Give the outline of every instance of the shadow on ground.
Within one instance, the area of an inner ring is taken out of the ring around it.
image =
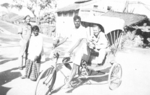
[[[16,70],[19,68],[14,68],[9,70],[8,70],[0,73],[0,95],[6,95],[6,93],[12,88],[6,87],[3,86],[3,85],[21,76],[21,73],[19,72],[12,72],[10,71]]]
[[[74,78],[72,81],[76,84],[70,88],[66,88],[66,89],[63,88],[64,85],[52,91],[52,94],[59,92],[59,91],[64,89],[65,90],[65,94],[66,93],[71,93],[76,89],[83,85],[90,85],[88,86],[93,85],[101,85],[105,84],[108,79],[108,75],[100,77],[98,77],[82,78],[84,79],[78,80],[78,78]],[[101,73],[99,73],[99,75],[104,75]]]
[[[83,79],[81,83],[78,85],[66,91],[66,93],[72,93],[73,91],[74,90],[83,85],[90,85],[88,86],[93,85],[101,85],[101,82],[107,81],[108,77],[109,76],[102,76],[104,77],[92,78]],[[90,82],[90,80],[96,82],[94,83]]]
[[[2,86],[0,86],[0,95],[6,95],[6,93],[12,88],[7,88]]]
[[[1,61],[0,60],[0,65],[1,65],[10,61],[13,61],[18,59],[16,58],[4,58],[0,56],[0,59],[5,59]]]

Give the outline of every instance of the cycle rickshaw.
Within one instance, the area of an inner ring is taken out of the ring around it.
[[[111,89],[112,90],[120,86],[120,85],[122,81],[122,68],[120,64],[116,62],[115,57],[118,50],[120,46],[122,34],[123,34],[124,20],[118,18],[101,16],[95,17],[97,16],[90,16],[85,18],[84,19],[83,17],[82,22],[90,24],[95,23],[101,24],[104,28],[105,32],[105,35],[109,43],[108,48],[107,54],[105,58],[105,60],[103,64],[101,69],[95,72],[87,69],[88,75],[84,76],[81,69],[81,75],[78,76],[77,79],[97,78],[101,78],[102,77],[107,76],[107,81],[106,79],[105,83],[108,84],[110,90]],[[55,63],[53,66],[51,65],[46,69],[42,72],[38,78],[35,93],[35,95],[50,95],[54,92],[53,86],[54,88],[57,72],[61,72],[60,67],[58,64],[58,59],[61,58],[61,57],[58,52],[56,53],[55,51],[53,62]],[[85,64],[84,63],[83,65],[81,61],[81,67],[83,66],[84,68]],[[92,82],[88,83],[86,84],[92,84]],[[65,79],[67,79],[67,78],[64,74]],[[59,80],[62,81],[64,80]],[[86,65],[88,65],[87,63]]]

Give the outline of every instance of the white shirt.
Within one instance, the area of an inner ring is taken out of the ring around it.
[[[69,40],[73,41],[77,41],[78,39],[87,38],[87,32],[86,28],[85,28],[81,26],[77,29],[75,28],[70,32],[72,32],[69,38]]]
[[[91,39],[94,44],[95,44],[97,49],[104,48],[106,48],[108,44],[108,43],[107,39],[104,33],[102,32],[100,32],[98,36],[99,37],[95,37],[93,34]]]
[[[28,51],[29,55],[28,57],[30,60],[34,60],[37,55],[38,57],[41,53],[43,48],[43,38],[41,34],[40,34],[37,36],[32,35],[30,39]]]

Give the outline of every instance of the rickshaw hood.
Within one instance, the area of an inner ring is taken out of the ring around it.
[[[125,24],[124,20],[119,18],[113,17],[99,16],[89,16],[85,17],[81,17],[81,21],[83,22],[92,23],[99,24],[103,26],[105,33],[106,34],[112,31],[120,29],[121,30],[123,30]]]

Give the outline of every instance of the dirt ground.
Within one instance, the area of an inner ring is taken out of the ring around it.
[[[123,70],[122,83],[120,87],[114,90],[110,90],[108,87],[108,84],[102,84],[96,85],[98,84],[85,85],[81,85],[76,88],[70,89],[64,89],[60,90],[56,93],[53,93],[53,95],[84,95],[82,94],[91,95],[140,95],[150,95],[150,81],[149,83],[150,78],[149,74],[150,72],[150,68],[149,70],[150,64],[150,50],[148,49],[130,48],[126,48],[116,54],[116,58],[117,62],[121,64]],[[34,94],[36,83],[28,79],[21,79],[20,77],[22,72],[18,69],[19,64],[17,58],[16,59],[19,46],[17,42],[13,44],[2,44],[1,42],[0,51],[0,95],[34,95]],[[55,87],[60,86],[63,84],[64,80],[63,81],[64,77],[60,72],[57,74],[57,78]],[[44,69],[44,66],[48,66],[46,64],[50,65],[49,64],[48,62],[42,64],[41,68]],[[65,73],[68,73],[68,70],[64,70]]]
[[[103,84],[103,82],[102,81],[98,82],[101,84],[96,84],[90,85],[84,84],[72,89],[64,89],[56,91],[53,95],[84,95],[82,94],[91,95],[150,95],[150,81],[149,83],[150,78],[149,74],[150,72],[150,68],[149,70],[150,64],[150,49],[143,49],[126,47],[125,48],[117,53],[116,58],[117,62],[122,65],[123,74],[122,79],[122,83],[120,87],[114,90],[110,90],[108,87],[108,84]],[[11,35],[0,33],[0,95],[34,95],[35,91],[36,83],[28,79],[22,79],[20,78],[23,72],[18,69],[19,63],[17,59],[17,55],[19,51],[19,36],[17,35]],[[60,86],[64,83],[64,77],[61,72],[58,72],[55,86],[54,87],[56,88]],[[48,54],[51,46],[52,40],[45,37],[44,40],[44,49],[47,56]],[[46,62],[41,65],[41,70],[43,70],[50,65],[50,62]],[[69,74],[71,72],[64,68],[62,70],[65,74]],[[67,42],[62,49],[61,47],[60,50],[64,51],[67,47]],[[107,78],[100,78],[100,80],[104,80],[107,81]]]

